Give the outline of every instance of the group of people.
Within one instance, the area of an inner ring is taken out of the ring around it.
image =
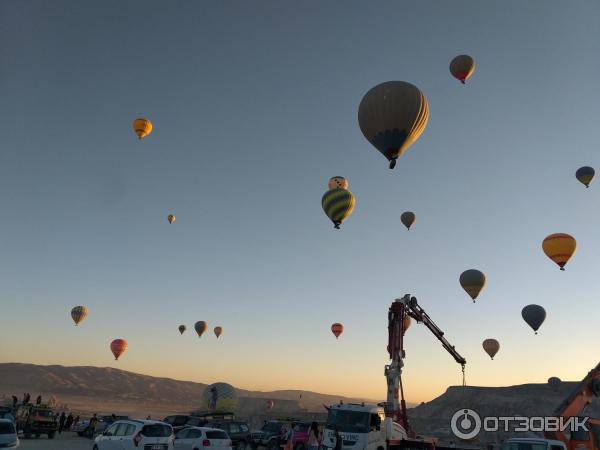
[[[312,422],[309,428],[308,433],[308,450],[318,450],[322,439],[322,433],[320,430],[317,422]],[[293,450],[294,448],[293,441],[295,429],[294,425],[291,424],[287,427],[282,430],[282,443],[283,450]],[[339,441],[340,443],[340,447],[336,446],[335,450],[341,450],[341,444],[342,442],[340,437]],[[336,434],[336,438],[340,435],[338,434],[340,433]]]
[[[58,431],[60,435],[64,431],[70,431],[72,427],[73,427],[79,423],[80,418],[79,416],[75,416],[70,412],[67,417],[64,411],[60,414],[56,413],[55,419],[59,426]]]

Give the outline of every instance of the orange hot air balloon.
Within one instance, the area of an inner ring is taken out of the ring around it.
[[[545,254],[560,267],[560,270],[566,270],[563,268],[576,251],[576,240],[568,234],[562,233],[548,235],[543,241],[542,248]]]
[[[335,336],[337,340],[342,333],[343,333],[344,329],[343,325],[339,323],[335,323],[331,326],[331,331]]]
[[[267,403],[267,407],[270,411],[274,406],[274,404],[273,400],[269,400],[265,403]]]
[[[135,132],[140,140],[144,139],[147,136],[152,132],[153,126],[149,119],[143,118],[139,118],[134,120],[133,125],[134,132]]]
[[[459,55],[452,60],[450,64],[450,70],[451,74],[463,84],[465,84],[466,80],[471,76],[475,68],[475,61],[471,56],[467,55]]]
[[[221,335],[223,330],[221,326],[218,326],[214,328],[214,333],[218,339],[220,335]]]
[[[171,224],[176,221],[176,216],[171,214],[172,215],[168,215],[168,219],[167,217],[169,223]]]
[[[111,342],[110,347],[111,351],[115,357],[115,360],[118,360],[121,355],[127,350],[128,346],[128,344],[126,340],[122,339],[116,339]]]

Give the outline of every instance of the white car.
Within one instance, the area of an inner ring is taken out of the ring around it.
[[[172,426],[163,422],[148,420],[119,420],[110,425],[106,430],[95,439],[94,443],[93,450],[174,450],[174,438]]]
[[[18,448],[19,444],[19,439],[18,439],[15,427],[12,421],[8,419],[0,419],[0,448],[13,449]]]
[[[175,437],[175,450],[232,450],[232,442],[231,440],[225,431],[213,428],[205,427],[188,427],[179,431]]]

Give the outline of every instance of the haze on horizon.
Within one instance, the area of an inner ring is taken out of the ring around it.
[[[487,386],[545,382],[550,376],[579,381],[598,361],[597,349],[600,284],[597,255],[600,242],[599,184],[586,189],[574,179],[575,169],[586,164],[599,168],[598,137],[600,58],[600,3],[586,0],[573,4],[552,0],[488,2],[469,1],[291,2],[214,2],[106,1],[101,3],[35,0],[0,3],[0,196],[3,218],[1,228],[0,362],[108,366],[146,374],[207,383],[222,381],[250,390],[296,389],[376,399],[384,398],[388,307],[395,298],[412,293],[467,361],[467,384]],[[358,102],[371,87],[388,79],[415,83],[427,96],[431,114],[427,129],[393,169],[362,135],[357,122]],[[407,334],[403,384],[409,402],[427,401],[461,382],[460,368],[425,328],[413,324]],[[345,175],[358,202],[353,214],[337,232],[321,210],[321,197],[331,176]],[[553,232],[568,232],[578,240],[578,251],[562,273],[541,251],[542,238]],[[489,283],[474,305],[458,284],[459,273],[470,267],[484,271]],[[478,67],[465,87],[449,75],[448,62],[462,52],[474,56]],[[523,305],[542,304],[549,314],[537,337],[520,318]],[[150,117],[155,127],[150,137],[139,143],[130,127],[136,117]],[[117,362],[107,348],[112,338],[127,338],[130,350]],[[81,303],[91,311],[83,325],[74,328],[68,311]],[[480,343],[490,336],[500,340],[501,350],[491,362]],[[416,212],[416,224],[407,233],[398,220],[404,210]],[[210,330],[199,340],[192,330],[196,320],[207,320]],[[337,342],[329,330],[332,322],[343,322],[346,330]],[[225,329],[218,341],[209,331],[218,324]],[[181,337],[176,327],[183,322],[189,330]],[[166,215],[175,213],[177,221],[169,226]]]

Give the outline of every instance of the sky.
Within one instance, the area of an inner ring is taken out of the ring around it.
[[[550,376],[579,381],[598,361],[600,185],[585,189],[573,175],[582,165],[600,166],[598,126],[600,114],[600,2],[543,0],[490,2],[473,1],[206,1],[200,2],[31,0],[27,2],[0,2],[0,145],[0,362],[101,366],[206,383],[221,381],[252,390],[294,389],[384,399],[388,309],[393,300],[410,292],[467,360],[467,385],[494,386],[545,382]],[[430,122],[420,138],[390,171],[386,159],[362,137],[356,115],[361,98],[371,87],[393,79],[418,85],[430,104]],[[461,382],[460,367],[423,325],[412,325],[405,338],[404,391],[409,402],[428,401]],[[357,206],[339,232],[320,209],[330,176],[346,176]],[[578,241],[578,250],[563,272],[541,252],[542,238],[554,232],[570,232]],[[474,304],[457,282],[461,272],[474,267],[486,273],[488,284]],[[449,75],[448,64],[455,55],[472,54],[477,68],[465,87]],[[531,303],[543,305],[549,315],[537,335],[522,321],[521,308]],[[130,125],[135,117],[147,117],[155,124],[153,134],[139,142]],[[129,350],[116,362],[108,347],[114,338],[128,339]],[[86,304],[91,314],[78,328],[72,324],[70,308]],[[492,362],[480,345],[485,338],[497,338],[502,348]],[[409,232],[400,223],[400,213],[414,210],[417,220]],[[210,330],[199,339],[192,330],[195,321],[206,320]],[[343,322],[345,333],[336,341],[329,328],[333,322]],[[210,331],[219,324],[225,330],[218,341]],[[176,328],[182,323],[189,329],[181,336]],[[167,223],[167,214],[176,214],[175,224]]]

